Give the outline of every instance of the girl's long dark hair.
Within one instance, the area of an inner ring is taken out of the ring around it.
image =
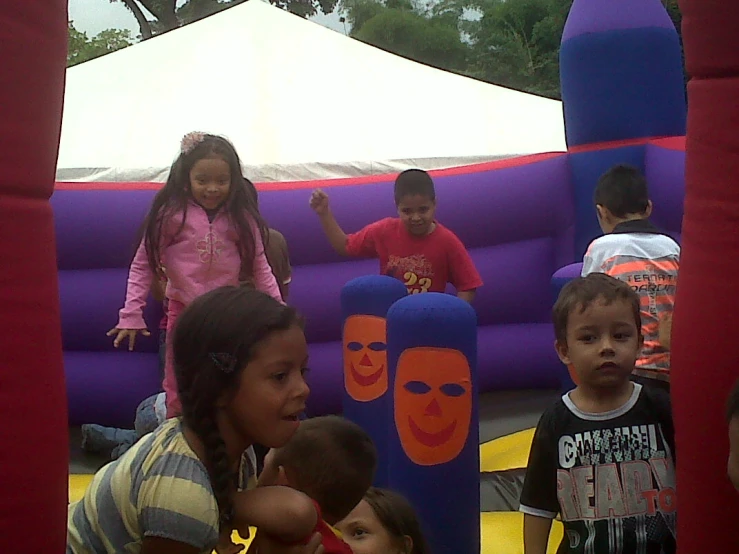
[[[182,405],[182,421],[197,435],[204,445],[205,457],[204,463],[208,471],[213,492],[219,508],[219,519],[222,529],[230,523],[232,514],[231,492],[236,485],[237,477],[228,459],[226,446],[220,433],[217,418],[219,400],[236,394],[242,381],[242,372],[254,355],[255,347],[273,332],[287,329],[302,322],[294,309],[284,305],[266,294],[247,287],[226,286],[216,289],[197,298],[185,309],[176,322],[173,338],[173,354],[178,392]]]
[[[253,184],[243,176],[240,159],[233,145],[223,137],[207,134],[192,150],[181,154],[172,165],[166,184],[154,197],[151,208],[140,230],[136,247],[143,241],[146,249],[149,265],[153,273],[160,279],[164,277],[160,256],[161,251],[166,245],[161,244],[164,228],[175,214],[182,213],[182,222],[177,232],[184,226],[188,209],[188,202],[191,198],[190,185],[190,172],[197,161],[211,157],[219,157],[229,165],[231,177],[230,192],[225,206],[230,219],[235,226],[239,237],[238,247],[242,265],[240,279],[251,276],[256,247],[256,243],[248,218],[252,217],[260,233],[260,237],[265,245],[268,239],[267,227],[258,210],[256,190]]]

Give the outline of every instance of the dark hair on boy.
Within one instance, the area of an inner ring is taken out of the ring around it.
[[[323,519],[332,525],[344,518],[362,499],[372,483],[377,463],[377,452],[369,435],[357,424],[338,416],[323,416],[302,421],[296,433],[284,447],[277,449],[274,456],[275,465],[284,467],[290,484],[316,501],[321,508]]]
[[[648,209],[649,201],[647,182],[642,173],[633,166],[621,164],[611,168],[599,178],[594,194],[595,205],[600,205],[608,209],[614,217],[624,218],[631,214],[642,214]]]
[[[435,190],[433,181],[430,175],[425,171],[418,169],[411,169],[403,171],[399,174],[395,181],[394,190],[395,201],[397,205],[404,197],[416,195],[428,197],[431,201],[435,201]]]
[[[734,386],[729,396],[727,403],[727,419],[730,423],[734,419],[739,417],[739,381],[737,381]]]
[[[617,301],[624,301],[631,305],[637,330],[641,333],[641,324],[640,301],[639,296],[624,282],[603,273],[592,273],[588,275],[572,280],[563,287],[553,308],[552,316],[556,340],[562,343],[566,343],[568,321],[570,314],[577,310],[582,313],[597,301],[603,301],[607,306]]]

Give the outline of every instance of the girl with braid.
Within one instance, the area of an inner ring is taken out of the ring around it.
[[[138,249],[130,267],[125,303],[119,314],[118,324],[107,335],[113,336],[116,349],[128,338],[129,350],[133,350],[137,334],[150,335],[142,315],[153,281],[166,277],[167,331],[168,336],[181,311],[197,296],[224,285],[235,285],[246,279],[251,279],[256,287],[281,301],[280,289],[266,257],[264,246],[267,229],[259,213],[255,197],[249,189],[254,187],[242,175],[240,160],[232,144],[222,137],[201,133],[190,133],[182,139],[180,154],[172,166],[166,184],[156,195],[143,226]],[[167,340],[163,386],[166,396],[167,418],[181,413],[170,346]]]
[[[178,390],[183,414],[166,422],[96,474],[81,500],[69,506],[66,554],[209,554],[234,529],[234,498],[251,496],[254,509],[242,514],[244,525],[251,525],[292,544],[304,541],[316,527],[316,513],[313,501],[303,493],[287,487],[269,486],[256,488],[253,442],[280,449],[296,433],[309,391],[305,378],[308,353],[301,321],[294,309],[254,289],[227,285],[194,299],[178,318],[172,342]],[[269,551],[296,554],[322,554],[321,535],[316,533],[307,544]]]

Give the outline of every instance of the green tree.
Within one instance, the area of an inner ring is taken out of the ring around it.
[[[121,2],[130,10],[136,19],[140,29],[142,39],[149,39],[155,34],[166,32],[242,3],[247,0],[187,0],[183,2],[176,0],[108,0],[112,2]],[[302,17],[309,17],[321,13],[329,14],[334,10],[337,0],[268,0],[274,5]],[[147,13],[154,19],[149,20]]]
[[[459,19],[457,15],[434,11],[433,6],[427,6],[407,0],[387,0],[383,3],[370,0],[345,0],[342,6],[346,21],[350,24],[352,37],[392,53],[438,68],[463,73],[467,67],[467,60],[470,50],[469,45],[463,41],[458,25]]]
[[[488,0],[478,8],[482,15],[472,30],[473,55],[468,69],[471,74],[483,80],[517,89],[550,97],[559,97],[559,47],[563,28],[573,0]]]
[[[74,27],[73,21],[68,21],[68,43],[67,66],[70,67],[89,60],[126,47],[132,44],[134,40],[128,29],[108,29],[103,31],[91,38],[85,33],[78,30]]]
[[[471,34],[473,45],[468,73],[483,80],[554,98],[560,98],[559,65],[559,51],[562,34],[573,0],[479,0],[478,9],[482,16],[472,28]],[[677,0],[662,0],[680,35],[681,16]]]

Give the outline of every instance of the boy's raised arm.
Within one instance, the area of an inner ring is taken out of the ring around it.
[[[347,236],[334,217],[330,209],[328,196],[321,189],[316,189],[312,194],[310,201],[310,205],[319,217],[320,222],[324,232],[334,250],[340,255],[347,256]]]
[[[331,245],[336,252],[341,255],[346,256],[348,255],[346,246],[347,240],[347,236],[341,228],[331,212],[329,211],[319,217],[322,227]]]

